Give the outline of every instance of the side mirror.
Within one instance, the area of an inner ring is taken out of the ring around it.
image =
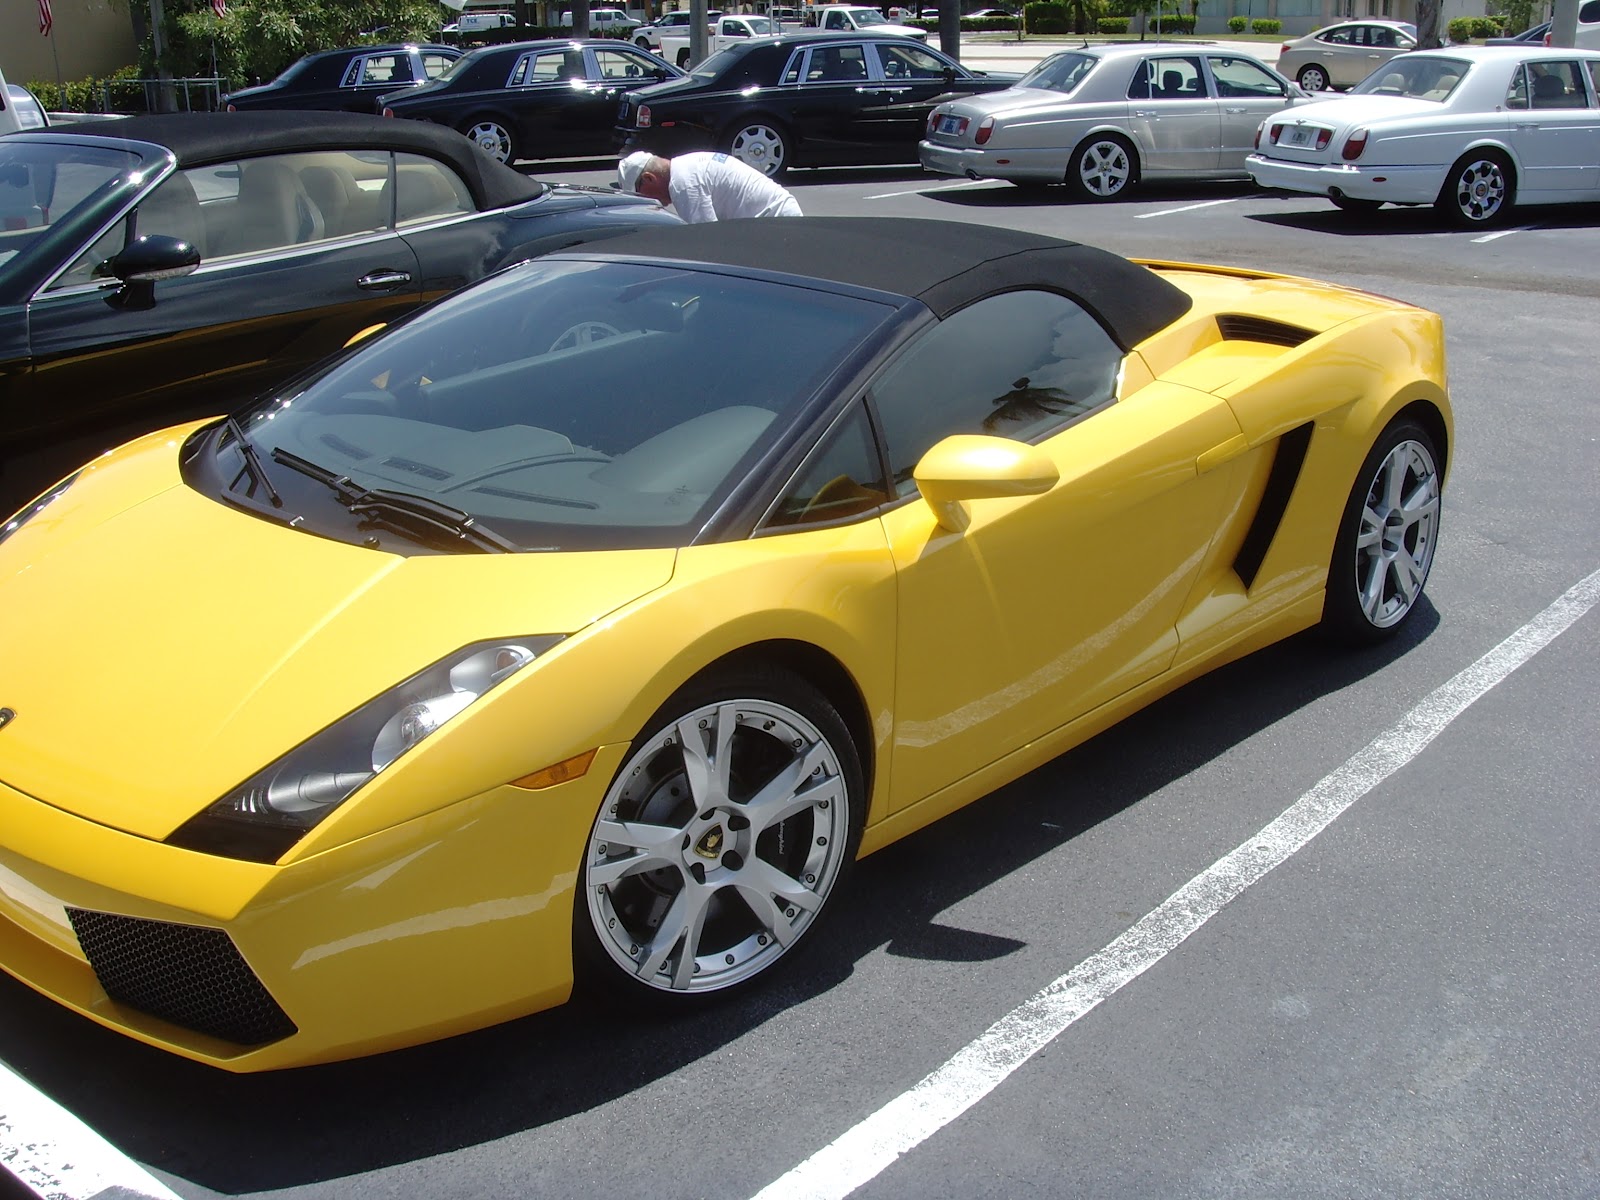
[[[1037,447],[1009,439],[984,435],[955,435],[941,440],[925,454],[912,473],[919,490],[941,527],[956,533],[964,532],[971,520],[964,502],[969,500],[1042,494],[1049,491],[1059,480],[1059,471],[1046,454]]]
[[[150,308],[154,302],[154,282],[185,276],[191,273],[200,265],[201,257],[197,249],[186,240],[165,235],[152,234],[139,237],[106,263],[106,270],[123,283],[110,299],[115,306],[132,309]]]

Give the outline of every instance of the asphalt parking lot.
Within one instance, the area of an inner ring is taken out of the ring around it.
[[[266,1077],[229,1077],[124,1041],[0,978],[0,1063],[97,1131],[106,1143],[62,1141],[58,1194],[379,1198],[391,1196],[924,1197],[1593,1197],[1600,1192],[1597,852],[1600,614],[1600,448],[1592,341],[1600,316],[1600,208],[1539,211],[1494,234],[1447,232],[1423,209],[1353,219],[1322,202],[1234,185],[1140,190],[1108,206],[926,176],[913,169],[796,171],[789,184],[807,213],[896,215],[1005,225],[1073,238],[1138,258],[1225,263],[1325,279],[1414,301],[1445,314],[1457,430],[1440,547],[1424,609],[1400,643],[1357,656],[1299,637],[1204,679],[978,804],[866,861],[806,973],[698,1019],[666,1022],[561,1010],[410,1052]],[[1210,881],[1234,849],[1277,846],[1271,823],[1293,805],[1333,791],[1347,806],[1224,905],[1167,904],[1189,881]],[[1028,1002],[1072,972],[1104,983],[1089,1009],[1046,1021]],[[1183,936],[1133,968],[1126,934],[1175,928]],[[610,179],[611,163],[573,163],[540,174],[590,184]],[[0,1121],[5,1161],[25,1154]]]

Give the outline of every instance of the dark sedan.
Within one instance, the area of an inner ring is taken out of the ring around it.
[[[651,202],[598,189],[551,186],[489,160],[455,133],[426,125],[343,113],[190,114],[86,123],[0,138],[0,437],[8,472],[0,499],[19,503],[16,459],[26,451],[70,437],[157,427],[186,416],[220,412],[288,380],[368,326],[394,319],[423,303],[522,258],[650,224],[678,222]]]
[[[615,40],[550,40],[484,47],[467,54],[438,80],[413,90],[382,98],[382,115],[427,120],[459,130],[491,157],[505,163],[519,159],[609,155],[613,149],[612,127],[619,99],[630,89],[682,76],[682,72],[637,46]]]
[[[270,83],[241,90],[223,97],[223,105],[229,112],[267,109],[330,110],[372,114],[377,98],[403,87],[417,87],[441,75],[464,53],[460,49],[442,45],[399,44],[346,48],[310,54],[295,62]]]
[[[791,166],[915,162],[927,116],[938,101],[1009,88],[1018,76],[973,72],[925,45],[903,38],[810,33],[759,39],[713,54],[686,78],[641,88],[626,97],[618,110],[617,144],[624,152],[642,148],[668,156],[690,150],[717,149],[728,153],[773,177]]]

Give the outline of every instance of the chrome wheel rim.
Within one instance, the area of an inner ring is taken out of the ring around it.
[[[467,132],[467,137],[481,150],[501,162],[508,162],[510,155],[511,140],[508,132],[496,122],[485,121],[473,125]]]
[[[1435,551],[1440,507],[1440,480],[1430,451],[1418,441],[1402,441],[1383,460],[1370,484],[1361,517],[1356,544],[1355,580],[1360,607],[1373,627],[1387,628],[1402,620],[1422,593]]]
[[[732,156],[770,177],[778,172],[783,165],[787,149],[780,134],[767,125],[757,124],[746,127],[738,132],[731,141],[729,152]]]
[[[1327,77],[1319,68],[1308,68],[1301,73],[1298,81],[1301,87],[1308,91],[1327,90]]]
[[[1492,159],[1472,161],[1455,179],[1455,202],[1462,216],[1472,222],[1485,222],[1494,218],[1504,205],[1507,190],[1505,176],[1499,163]]]
[[[1120,143],[1108,140],[1094,143],[1079,157],[1079,175],[1084,187],[1093,195],[1104,198],[1114,196],[1125,187],[1131,175],[1131,165],[1127,151]]]
[[[642,983],[665,992],[707,992],[735,985],[767,969],[808,930],[831,891],[848,844],[849,798],[837,752],[808,719],[779,702],[741,698],[703,706],[659,731],[631,755],[609,790],[585,852],[584,883],[591,923],[610,959]]]

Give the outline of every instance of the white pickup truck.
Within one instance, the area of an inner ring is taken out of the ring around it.
[[[691,12],[685,9],[664,13],[655,23],[642,26],[634,30],[632,36],[636,45],[654,53],[661,53],[661,37],[666,36],[688,36],[692,26]],[[707,14],[708,29],[714,31],[716,22],[722,15],[721,10],[709,10]]]
[[[765,17],[749,15],[723,15],[715,23],[707,41],[707,56],[751,38],[774,36],[784,31],[779,24]],[[692,60],[691,37],[687,34],[664,34],[660,38],[659,56],[686,70]]]
[[[878,8],[850,5],[826,5],[806,10],[806,24],[824,32],[889,34],[908,37],[927,42],[927,31],[919,28],[891,23]]]

